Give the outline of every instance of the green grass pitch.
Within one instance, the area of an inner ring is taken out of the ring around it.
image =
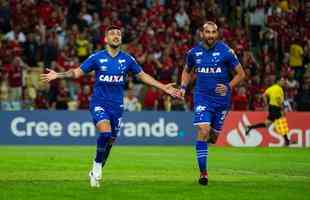
[[[310,149],[270,148],[229,148],[209,147],[209,186],[205,187],[197,184],[198,171],[196,165],[194,146],[115,146],[112,150],[110,157],[103,173],[103,181],[100,188],[90,188],[88,180],[88,173],[95,147],[85,146],[0,146],[0,200],[38,200],[83,199],[99,199],[103,200],[112,199],[118,200],[127,199],[159,200],[212,199],[252,199],[292,199],[297,200],[310,199]]]

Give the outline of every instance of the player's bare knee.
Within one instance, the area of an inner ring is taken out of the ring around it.
[[[208,139],[210,131],[210,129],[209,125],[199,125],[198,128],[198,132],[197,139],[199,140],[206,141]]]
[[[103,120],[105,121],[101,121],[96,124],[96,127],[98,131],[102,133],[107,132],[111,132],[111,128],[110,121],[108,120]]]

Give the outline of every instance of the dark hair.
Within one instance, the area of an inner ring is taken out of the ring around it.
[[[106,33],[111,30],[118,29],[116,30],[121,30],[121,27],[116,25],[111,25],[107,27],[105,31],[105,33]]]

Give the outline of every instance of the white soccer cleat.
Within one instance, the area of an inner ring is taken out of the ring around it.
[[[90,186],[93,187],[100,187],[100,181],[101,177],[97,176],[96,177],[92,170],[89,172],[90,184]]]

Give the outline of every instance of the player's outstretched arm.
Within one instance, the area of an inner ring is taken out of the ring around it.
[[[41,74],[40,76],[40,80],[45,83],[47,83],[58,78],[77,78],[83,75],[84,74],[81,68],[77,68],[69,70],[65,72],[60,72],[58,73],[53,70],[47,68],[48,73]]]
[[[140,80],[145,83],[149,85],[153,86],[162,90],[166,93],[172,96],[172,97],[181,98],[181,95],[179,90],[173,87],[175,84],[176,83],[163,84],[160,82],[154,79],[153,77],[142,71],[137,75]]]

